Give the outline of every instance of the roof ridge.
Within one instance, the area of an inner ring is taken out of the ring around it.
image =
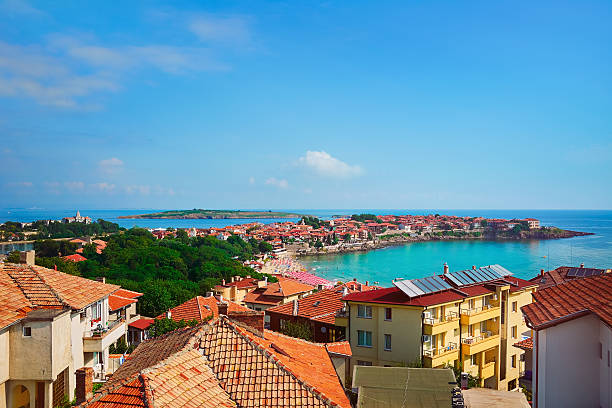
[[[225,323],[233,331],[241,337],[262,354],[272,363],[296,380],[299,384],[311,393],[324,404],[335,406],[339,406],[339,404],[333,401],[328,397],[320,392],[313,386],[307,383],[299,377],[288,367],[275,356],[263,347],[255,342],[250,337],[245,335],[238,330],[234,323],[229,320],[228,318],[220,316],[219,322]],[[283,335],[285,337],[295,340],[307,341]],[[317,344],[319,343],[306,342],[312,344]],[[279,332],[274,334],[280,334]]]
[[[200,299],[201,296],[199,295],[197,296],[196,297],[197,307],[200,320],[203,320],[201,308]]]

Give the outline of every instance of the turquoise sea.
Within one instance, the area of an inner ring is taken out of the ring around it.
[[[316,210],[271,209],[301,213],[327,218],[334,216],[366,212],[381,214],[429,214],[434,213],[465,216],[483,216],[489,218],[520,218],[533,217],[541,220],[543,225],[553,225],[561,228],[595,233],[591,236],[554,240],[530,241],[466,241],[413,243],[381,249],[364,253],[355,253],[301,258],[302,262],[317,274],[326,278],[346,280],[356,278],[362,281],[378,282],[383,286],[391,286],[391,280],[397,277],[414,278],[441,272],[443,263],[447,262],[451,270],[465,269],[475,265],[501,264],[519,277],[532,277],[542,268],[550,269],[563,265],[577,265],[581,263],[591,267],[612,268],[612,210],[480,210],[424,209],[404,210],[390,209]],[[152,209],[106,210],[96,210],[80,209],[82,215],[116,222],[127,228],[138,226],[147,228],[172,227],[222,227],[227,225],[257,221],[268,223],[280,220],[140,220],[118,219],[117,216],[156,211]],[[76,210],[14,209],[1,209],[0,214],[0,223],[8,220],[25,222],[40,219],[56,219],[74,215]]]

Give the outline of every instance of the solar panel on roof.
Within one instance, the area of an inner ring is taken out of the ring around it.
[[[432,291],[432,289],[428,287],[426,283],[419,279],[415,279],[411,281],[413,282],[412,283],[418,287],[426,293],[428,293]]]
[[[493,270],[486,267],[481,267],[483,268],[479,268],[479,269],[487,279],[488,280],[499,279],[500,276]]]
[[[486,275],[486,273],[484,270],[480,269],[472,269],[471,271],[470,269],[471,276],[475,276],[478,280],[480,282],[486,281],[490,279],[490,277]]]
[[[432,276],[419,279],[396,281],[392,283],[410,297],[414,297],[442,291],[451,288],[450,285],[438,276]]]
[[[446,274],[445,277],[446,277],[457,286],[461,286],[462,284],[458,279],[451,274]]]
[[[471,283],[464,275],[459,272],[456,272],[449,274],[457,279],[457,280],[461,282],[461,285],[469,284]]]

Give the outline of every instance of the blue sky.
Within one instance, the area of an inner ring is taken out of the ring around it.
[[[0,4],[0,207],[9,208],[380,208],[612,208],[612,2],[421,1],[265,2],[256,1],[186,2],[122,2],[121,7],[107,2],[61,2],[61,8],[44,3],[4,0]]]

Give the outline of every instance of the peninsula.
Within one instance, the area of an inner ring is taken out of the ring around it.
[[[286,212],[262,211],[223,210],[191,209],[193,210],[173,210],[153,213],[134,215],[120,216],[117,218],[126,219],[261,219],[284,218],[301,218],[303,214],[290,213]]]

